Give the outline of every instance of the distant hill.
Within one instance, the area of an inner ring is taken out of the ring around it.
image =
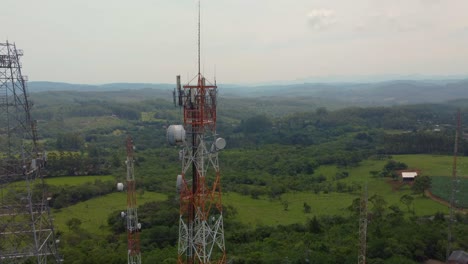
[[[422,103],[439,103],[459,99],[468,98],[468,79],[460,79],[462,80],[430,81],[401,80],[371,83],[313,83],[252,86],[227,84],[219,84],[219,90],[221,97],[247,97],[262,98],[266,100],[275,100],[275,98],[299,98],[303,101],[308,99],[316,101],[320,100],[345,103],[349,105],[360,105],[364,106],[377,105],[396,105]],[[111,92],[115,93],[119,91],[146,90],[143,94],[137,93],[141,96],[156,96],[171,100],[172,96],[171,92],[176,84],[126,83],[115,83],[99,85],[74,84],[50,82],[29,82],[29,92],[61,91],[80,92],[96,92],[95,96],[104,95],[99,92]]]
[[[113,91],[124,90],[143,89],[147,88],[154,89],[173,89],[174,84],[166,84],[136,83],[114,83],[98,85],[76,84],[57,82],[37,81],[33,81],[28,83],[29,91],[33,93],[35,92],[54,91]]]
[[[468,98],[468,80],[461,80],[442,82],[404,80],[375,83],[310,83],[287,85],[270,85],[250,87],[239,87],[234,89],[230,89],[228,92],[243,96],[258,97],[313,97],[347,102],[351,104],[376,105],[393,105],[423,103],[438,103],[463,98]]]

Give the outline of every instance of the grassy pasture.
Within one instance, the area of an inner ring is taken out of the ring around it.
[[[271,200],[266,197],[255,199],[236,193],[227,193],[223,196],[224,204],[234,206],[238,212],[236,218],[244,224],[254,225],[268,225],[272,226],[280,224],[304,223],[308,218],[312,218],[315,215],[319,216],[326,215],[349,215],[350,211],[347,209],[351,204],[353,200],[359,196],[346,193],[338,193],[334,192],[326,194],[317,194],[305,192],[296,192],[283,194],[280,200]],[[414,206],[416,215],[422,216],[431,215],[437,212],[448,213],[448,208],[430,199],[419,195],[414,197]],[[395,205],[399,206],[401,210],[406,211],[406,207],[399,201],[401,196],[412,193],[408,189],[392,192],[390,185],[382,181],[384,186],[391,190],[384,193],[375,193],[383,196],[389,205]],[[311,213],[307,214],[303,211],[304,201],[311,206]],[[285,211],[284,201],[288,202],[288,207]],[[369,191],[369,196],[372,196],[375,192]]]
[[[116,117],[108,116],[100,116],[98,117],[70,117],[64,120],[65,124],[64,127],[74,127],[76,131],[86,131],[99,128],[110,128],[118,126],[125,125],[126,121]]]
[[[67,220],[74,218],[80,219],[82,223],[80,227],[90,232],[106,235],[110,233],[107,224],[107,219],[110,213],[117,210],[125,211],[126,209],[127,197],[125,192],[117,192],[96,198],[68,207],[57,210],[54,210],[52,215],[55,220],[54,224],[55,228],[61,231],[65,232],[69,231],[66,225]],[[141,204],[152,201],[160,201],[164,200],[168,197],[163,194],[151,192],[144,192],[144,195],[137,194],[137,203]]]
[[[234,206],[238,212],[237,219],[246,224],[255,225],[270,225],[302,223],[315,215],[345,215],[351,213],[346,209],[358,195],[354,194],[332,192],[327,194],[323,193],[316,194],[311,192],[292,192],[283,194],[280,200],[276,199],[270,200],[267,196],[256,199],[236,193],[227,193],[223,196],[224,204]],[[68,231],[65,222],[74,216],[82,221],[82,227],[100,233],[107,233],[107,218],[110,213],[116,210],[126,210],[126,193],[115,193],[77,204],[54,213],[56,224],[61,231]],[[406,208],[400,201],[400,196],[413,193],[407,185],[393,191],[388,178],[375,178],[368,172],[382,170],[387,160],[365,160],[358,167],[340,168],[333,166],[322,166],[316,170],[315,175],[323,174],[330,183],[337,172],[344,171],[349,172],[349,177],[339,180],[348,183],[368,183],[369,197],[375,194],[382,195],[389,205],[396,205],[406,212]],[[416,155],[394,155],[393,159],[404,162],[411,168],[418,168],[426,175],[431,176],[438,172],[445,171],[444,175],[449,175],[452,160],[450,156]],[[414,195],[414,207],[416,215],[422,216],[427,215],[432,215],[438,211],[448,213],[448,207],[420,195]],[[64,177],[49,179],[53,181],[49,184],[78,184],[88,181],[94,181],[96,176],[81,176],[79,177]],[[138,198],[139,204],[149,201],[165,199],[165,195],[146,191],[143,196]],[[304,201],[311,206],[311,214],[306,214],[303,210]],[[112,176],[99,176],[99,179],[106,179],[113,180]],[[288,203],[287,210],[285,210],[284,200]]]
[[[393,159],[403,162],[407,164],[409,168],[420,169],[422,175],[433,176],[451,176],[452,172],[453,157],[451,156],[433,155],[420,154],[416,155],[394,155]],[[458,157],[458,172],[460,176],[463,175],[468,176],[468,157]]]
[[[288,193],[283,195],[281,199],[289,202],[288,211],[284,211],[284,205],[279,201],[270,201],[266,198],[255,200],[248,197],[235,194],[227,194],[224,199],[226,204],[230,204],[237,208],[239,219],[244,223],[273,225],[278,223],[282,224],[300,222],[314,215],[335,214],[344,214],[349,213],[346,209],[357,196],[352,194],[334,192],[327,194],[322,193],[316,194],[311,192],[295,193]],[[388,160],[364,160],[358,167],[339,168],[333,165],[321,166],[315,171],[314,175],[324,175],[329,182],[333,182],[336,173],[343,171],[347,171],[350,176],[338,181],[350,184],[353,183],[363,184],[367,182],[368,186],[369,197],[375,194],[383,196],[389,205],[397,205],[403,210],[407,209],[400,201],[401,196],[408,194],[413,194],[409,185],[404,185],[397,190],[393,190],[388,178],[376,178],[371,175],[370,171],[381,171]],[[423,175],[433,176],[443,171],[445,175],[450,175],[452,157],[448,156],[424,155],[394,155],[392,159],[406,163],[411,168],[420,169]],[[414,206],[416,215],[431,215],[438,211],[448,213],[448,208],[440,203],[418,195],[414,195]],[[311,214],[305,214],[303,211],[303,206],[304,202],[308,203],[312,208]],[[468,158],[461,158],[460,164],[467,163]]]
[[[94,176],[89,175],[85,176],[66,176],[62,177],[46,178],[45,181],[47,184],[55,186],[62,186],[67,185],[74,186],[83,184],[88,182],[92,183],[96,180],[107,181],[115,181],[114,176],[110,175],[98,175]]]
[[[433,176],[451,176],[453,157],[451,156],[416,154],[411,155],[393,155],[392,159],[395,160],[406,163],[410,169],[420,169],[422,175]],[[318,175],[322,174],[327,177],[327,180],[331,180],[336,173],[342,171],[346,171],[350,173],[350,177],[343,180],[350,181],[362,182],[369,179],[371,176],[369,172],[372,171],[381,171],[388,160],[363,160],[358,167],[338,168],[335,166],[320,166],[313,174]],[[458,157],[458,167],[459,175],[468,175],[468,157]]]
[[[451,197],[452,181],[452,177],[438,176],[432,176],[432,185],[431,192],[436,196],[446,201],[450,201]],[[464,190],[468,190],[468,178],[459,178],[458,187],[457,185],[458,192],[456,192],[457,207],[468,208],[468,193]]]

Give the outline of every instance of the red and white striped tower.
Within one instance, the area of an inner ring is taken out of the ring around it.
[[[127,212],[126,216],[128,245],[128,264],[141,264],[140,239],[140,233],[141,227],[138,221],[137,209],[136,196],[135,184],[134,169],[134,147],[132,138],[128,135],[126,143],[127,157],[126,161],[127,169]]]
[[[190,264],[199,263],[226,263],[226,255],[224,235],[222,199],[218,154],[226,145],[225,139],[217,137],[216,130],[217,85],[208,82],[200,72],[200,20],[199,18],[198,35],[198,73],[188,84],[181,87],[180,76],[177,76],[177,89],[174,93],[174,100],[183,110],[184,125],[170,125],[167,132],[168,141],[172,145],[182,145],[183,149],[178,153],[182,164],[181,173],[177,179],[177,186],[180,196],[180,211],[178,249],[178,264],[186,263]]]

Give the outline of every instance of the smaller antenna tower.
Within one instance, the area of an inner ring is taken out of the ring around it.
[[[126,214],[128,246],[128,264],[141,264],[140,237],[141,225],[138,221],[137,211],[136,192],[135,188],[134,165],[134,147],[132,138],[129,136],[127,136],[126,144],[127,156],[126,162],[127,168],[127,214]]]
[[[366,182],[365,187],[360,199],[360,206],[359,229],[359,245],[358,264],[365,264],[366,262],[367,237],[368,212],[367,206],[368,202],[368,189],[367,184]]]
[[[454,215],[456,208],[456,194],[458,190],[458,186],[459,180],[457,174],[457,165],[458,149],[459,139],[461,132],[461,113],[458,109],[457,116],[457,125],[455,135],[454,151],[453,158],[452,176],[451,185],[450,213],[448,225],[448,233],[447,246],[446,259],[448,259],[451,253],[453,236],[452,233],[452,226],[455,220]]]

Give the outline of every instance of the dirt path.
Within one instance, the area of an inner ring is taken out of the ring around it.
[[[426,190],[425,193],[426,196],[435,201],[448,207],[450,207],[450,203],[435,195],[430,192],[431,191]],[[460,211],[465,214],[468,213],[468,209],[458,209],[458,211]]]

